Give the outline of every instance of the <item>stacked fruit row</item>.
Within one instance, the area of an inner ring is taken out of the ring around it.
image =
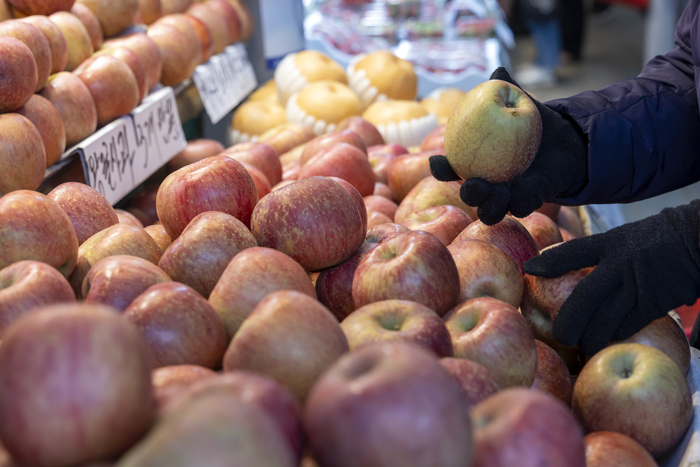
[[[252,19],[241,0],[208,0],[197,4],[191,1],[129,0],[11,0],[0,0],[0,54],[3,71],[0,81],[0,132],[3,136],[0,182],[0,195],[19,189],[36,189],[42,183],[46,168],[54,164],[64,152],[116,118],[129,114],[153,88],[159,85],[174,85],[191,76],[195,67],[228,45],[248,37],[252,31]],[[152,22],[145,34],[132,28],[139,16]]]
[[[611,459],[638,467],[650,466],[679,442],[690,424],[693,408],[685,376],[690,364],[689,345],[681,329],[670,316],[656,321],[624,343],[614,343],[593,357],[560,345],[552,336],[552,323],[563,301],[589,270],[575,271],[555,280],[524,275],[521,264],[544,249],[584,233],[581,222],[571,209],[550,204],[525,219],[508,218],[488,227],[459,199],[459,183],[441,183],[430,176],[427,157],[442,149],[440,130],[422,142],[429,152],[414,154],[395,144],[388,146],[372,124],[355,116],[340,123],[338,132],[317,137],[302,125],[285,125],[253,142],[227,148],[207,139],[193,142],[169,164],[170,175],[132,198],[126,212],[117,212],[97,191],[75,182],[62,185],[46,196],[30,191],[14,191],[0,198],[0,437],[7,452],[4,466],[278,466],[539,466],[596,467]],[[299,170],[283,170],[289,153],[295,153]]]

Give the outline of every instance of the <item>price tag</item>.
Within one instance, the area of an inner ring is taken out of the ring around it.
[[[173,157],[186,147],[186,142],[181,123],[174,93],[172,88],[166,87],[147,97],[140,106],[132,112],[138,156],[135,165],[137,183],[139,184],[165,164]]]
[[[83,141],[79,146],[87,184],[100,192],[111,204],[115,204],[133,189],[138,183],[139,178],[136,161],[140,152],[138,146],[131,117],[127,116],[114,121]]]
[[[202,100],[204,107],[212,122],[216,124],[233,109],[249,94],[257,87],[257,80],[243,44],[236,44],[227,47],[223,53],[214,56],[207,62],[197,67],[192,77]]]

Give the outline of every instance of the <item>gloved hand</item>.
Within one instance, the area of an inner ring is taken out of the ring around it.
[[[544,252],[524,263],[524,271],[529,274],[551,278],[576,270],[597,265],[593,271],[582,279],[562,306],[553,324],[554,337],[565,346],[577,345],[589,355],[593,355],[613,340],[624,340],[655,320],[666,315],[670,310],[682,305],[693,305],[700,295],[700,199],[688,205],[664,209],[660,214],[612,229],[608,232],[572,240]]]
[[[578,130],[558,112],[533,99],[542,119],[542,135],[540,147],[532,164],[523,174],[507,182],[493,184],[481,178],[473,178],[465,181],[462,185],[460,193],[462,199],[466,204],[478,208],[478,218],[488,226],[500,222],[509,211],[516,217],[525,217],[540,207],[544,202],[554,198],[573,194],[581,190],[587,182],[587,149]],[[431,156],[430,161],[431,174],[437,179],[443,181],[456,181],[462,179],[453,171],[445,156]],[[500,67],[492,74],[490,79],[500,79],[519,87],[504,68]]]

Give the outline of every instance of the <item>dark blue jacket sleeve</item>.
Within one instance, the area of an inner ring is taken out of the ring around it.
[[[691,29],[698,36],[696,20],[700,0],[691,0],[679,21],[676,32],[676,49],[663,56],[658,56],[649,62],[638,77],[614,83],[598,91],[587,91],[569,98],[546,102],[553,108],[564,114],[579,126],[588,145],[589,183],[576,195],[556,200],[563,204],[617,203],[635,201],[655,196],[700,181],[700,120],[696,87],[696,78],[692,46],[700,42],[700,37],[691,37]]]

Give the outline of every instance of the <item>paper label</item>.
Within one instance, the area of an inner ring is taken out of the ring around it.
[[[139,152],[131,116],[126,116],[119,119],[107,125],[85,140],[79,145],[87,184],[100,192],[111,204],[115,204],[137,186],[138,172],[137,156]]]
[[[228,47],[220,54],[213,56],[210,60],[196,68],[192,78],[200,95],[205,109],[211,121],[215,124],[219,122],[257,87],[257,80],[253,69],[243,45],[239,43]]]
[[[185,148],[186,142],[181,123],[174,93],[172,88],[166,87],[150,96],[138,107],[132,113],[135,130],[135,136],[139,154],[136,164],[139,172],[140,184],[177,154]]]

